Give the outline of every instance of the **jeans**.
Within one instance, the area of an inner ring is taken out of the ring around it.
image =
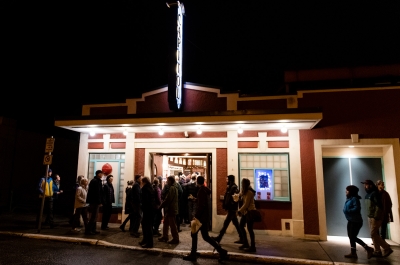
[[[138,233],[139,227],[140,227],[140,223],[142,218],[142,214],[140,210],[136,210],[138,211],[132,211],[132,213],[130,215],[130,227],[129,229],[130,233]]]
[[[386,222],[382,222],[382,224],[380,229],[381,233],[380,231],[381,237],[382,239],[386,239],[387,235],[387,227],[388,223]]]
[[[51,197],[45,197],[44,207],[43,209],[43,213],[46,213],[46,216],[45,223],[50,225],[51,226],[55,225],[54,224],[53,207],[53,198]],[[39,198],[39,206],[38,213],[36,219],[36,223],[38,227],[39,224],[40,217],[40,213],[42,202],[42,198]]]
[[[83,208],[77,208],[75,209],[75,213],[73,217],[72,226],[73,230],[74,229],[79,226],[80,222],[80,217],[81,215],[84,223],[84,225],[85,229],[88,223],[87,212],[87,208],[85,207],[81,207]]]
[[[246,232],[245,227],[247,224],[247,229],[249,233],[251,241],[251,247],[255,247],[255,237],[253,229],[253,226],[254,222],[249,220],[247,214],[241,217],[240,224],[239,224],[241,231],[243,243],[244,245],[248,245],[247,233]]]
[[[101,228],[104,229],[108,227],[108,225],[110,218],[112,214],[112,204],[107,204],[102,206],[103,210],[102,221]]]
[[[379,233],[379,229],[382,223],[382,220],[376,220],[373,218],[368,218],[369,222],[370,231],[372,240],[374,245],[375,251],[376,252],[381,252],[380,246],[381,247],[385,250],[391,249],[390,248],[390,247],[386,242],[385,240],[380,237]]]
[[[90,214],[90,218],[86,229],[87,232],[95,232],[96,230],[96,225],[99,209],[99,204],[90,204],[89,207]]]
[[[153,229],[154,233],[158,233],[158,230],[161,223],[162,217],[162,213],[161,209],[155,209],[154,216],[154,220]]]
[[[363,222],[356,222],[348,221],[347,226],[347,232],[350,242],[351,248],[355,249],[356,247],[356,243],[357,243],[362,246],[365,247],[366,245],[362,240],[357,237],[360,230],[363,225]]]
[[[193,234],[191,234],[192,240],[192,244],[191,253],[192,255],[196,255],[197,250],[198,236],[199,231],[200,231],[203,239],[205,241],[211,245],[216,249],[218,253],[220,253],[222,249],[220,245],[214,240],[209,236],[209,227],[208,222],[204,222],[197,233]]]
[[[239,238],[242,239],[242,233],[239,224],[236,214],[236,211],[234,210],[228,210],[228,212],[224,222],[223,225],[222,229],[220,230],[219,237],[221,240],[226,231],[231,221],[235,227],[239,235]]]
[[[171,233],[174,240],[179,240],[179,236],[176,224],[176,215],[173,213],[165,213],[164,216],[163,234],[163,238],[168,239],[168,232],[169,226],[171,229]]]
[[[149,212],[143,212],[142,225],[143,239],[142,241],[148,246],[153,246],[153,225],[154,215],[152,210],[147,211]]]

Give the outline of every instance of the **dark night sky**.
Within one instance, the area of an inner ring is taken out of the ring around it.
[[[3,32],[2,64],[5,69],[1,95],[2,101],[0,114],[18,118],[35,116],[39,119],[48,120],[54,116],[79,115],[82,103],[99,103],[123,100],[167,84],[166,55],[166,14],[169,10],[163,1],[112,0],[108,1],[33,1],[8,1]],[[321,1],[317,4],[304,1],[202,1],[184,0],[186,11],[184,38],[184,72],[186,81],[219,87],[224,91],[240,91],[247,94],[282,94],[283,71],[291,69],[370,65],[400,62],[400,1],[383,1],[345,3]]]

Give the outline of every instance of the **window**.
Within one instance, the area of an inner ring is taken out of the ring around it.
[[[107,168],[112,171],[108,174],[114,175],[113,185],[114,189],[115,201],[116,199],[115,206],[123,206],[124,185],[126,180],[125,177],[125,154],[117,153],[90,153],[89,158],[88,177],[89,181],[93,178],[96,170],[103,170],[103,168],[107,163]],[[106,175],[103,179],[103,183],[105,183]]]
[[[248,154],[239,154],[239,182],[243,178],[249,178],[252,187],[256,192],[256,200],[277,201],[290,201],[290,185],[289,162],[289,154],[285,153],[254,154],[253,154],[246,153]]]

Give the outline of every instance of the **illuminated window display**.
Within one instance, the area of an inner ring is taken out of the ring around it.
[[[276,201],[290,201],[290,186],[289,163],[289,154],[285,153],[248,153],[244,154],[239,154],[239,167],[240,171],[239,180],[243,178],[249,178],[251,185],[256,192],[255,200]]]

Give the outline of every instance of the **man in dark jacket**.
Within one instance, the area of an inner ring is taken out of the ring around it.
[[[186,184],[185,189],[186,193],[185,196],[187,197],[188,201],[188,216],[190,222],[194,217],[196,212],[196,210],[197,204],[196,199],[198,191],[197,183],[196,180],[197,176],[194,172],[191,177],[191,181],[190,182]]]
[[[227,178],[227,188],[224,196],[223,209],[227,210],[227,215],[224,222],[222,229],[221,229],[219,234],[217,237],[213,237],[213,239],[219,243],[222,239],[222,238],[226,231],[231,221],[235,227],[239,235],[239,240],[234,242],[235,243],[243,244],[242,238],[241,231],[239,227],[239,223],[237,218],[238,202],[234,202],[232,195],[240,193],[239,192],[238,187],[235,183],[235,176],[230,174]]]
[[[365,197],[365,201],[370,231],[375,250],[372,256],[379,257],[386,257],[390,255],[394,251],[390,247],[385,241],[385,240],[380,237],[379,233],[379,229],[382,223],[383,218],[383,214],[381,200],[379,193],[374,183],[370,180],[365,180],[365,181],[360,183],[364,184],[364,186],[367,193]],[[384,252],[381,251],[381,247],[383,248]]]
[[[129,194],[129,202],[131,206],[132,217],[131,217],[129,230],[131,235],[134,237],[138,238],[140,235],[138,231],[140,226],[141,218],[142,220],[141,201],[141,190],[140,186],[141,182],[141,175],[135,175],[134,180],[135,181]]]
[[[209,223],[210,215],[209,217],[210,198],[211,190],[204,186],[204,176],[197,176],[197,184],[199,188],[197,196],[197,211],[195,215],[195,218],[200,221],[202,225],[199,230],[201,233],[203,240],[207,242],[215,248],[220,255],[219,260],[220,262],[228,259],[228,254],[227,250],[223,249],[217,242],[210,237],[208,232],[209,228]],[[197,254],[198,230],[195,234],[191,233],[192,239],[192,246],[191,253],[188,255],[183,257],[184,260],[193,261],[197,261]]]
[[[103,208],[103,214],[102,219],[101,230],[107,230],[109,229],[108,224],[112,214],[112,204],[116,202],[115,201],[114,188],[112,184],[113,180],[113,175],[108,175],[106,179],[106,184],[104,184],[103,189],[104,198],[103,205],[102,210]]]
[[[142,180],[141,197],[142,207],[142,211],[143,215],[142,222],[143,240],[139,244],[144,248],[153,248],[153,232],[152,234],[154,217],[155,202],[154,191],[152,186],[148,177],[143,177]]]
[[[100,232],[96,230],[96,223],[100,206],[102,206],[103,201],[103,197],[102,178],[104,174],[101,170],[97,170],[95,176],[90,182],[88,190],[86,202],[89,203],[89,212],[91,213],[89,221],[87,226],[85,230],[85,234],[90,235],[97,234]]]

